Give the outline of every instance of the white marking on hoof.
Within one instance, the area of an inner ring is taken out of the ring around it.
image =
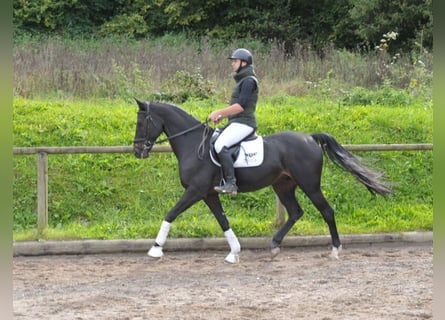
[[[226,256],[225,261],[226,262],[232,264],[240,263],[239,262],[239,254],[230,253]]]
[[[163,251],[161,246],[152,246],[150,250],[147,252],[148,256],[155,258],[161,258],[163,255]]]
[[[333,259],[339,260],[339,254],[342,250],[342,246],[341,244],[338,248],[334,247],[332,248],[331,257]]]
[[[274,247],[276,248],[272,248],[271,251],[271,258],[273,258],[277,256],[280,252],[281,251],[280,247]]]

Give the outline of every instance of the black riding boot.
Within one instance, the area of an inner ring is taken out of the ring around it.
[[[237,188],[235,174],[234,170],[233,161],[231,155],[226,147],[223,148],[218,155],[221,164],[225,182],[223,186],[215,186],[214,188],[217,192],[221,193],[225,193],[235,195],[237,194]]]

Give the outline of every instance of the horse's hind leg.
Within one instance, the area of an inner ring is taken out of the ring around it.
[[[285,236],[296,222],[303,215],[303,211],[296,198],[295,193],[296,185],[289,180],[286,184],[279,183],[273,184],[273,188],[278,197],[279,197],[280,201],[286,209],[288,213],[288,219],[284,224],[272,238],[272,247],[271,249],[272,257],[276,256],[280,251],[280,245]]]
[[[308,196],[315,206],[321,213],[325,221],[328,225],[332,241],[333,246],[332,251],[332,257],[338,259],[338,255],[342,248],[337,229],[335,220],[334,211],[324,196],[321,190],[318,188],[316,192],[309,193],[305,191],[306,195]]]

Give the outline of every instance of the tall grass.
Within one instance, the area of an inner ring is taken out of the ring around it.
[[[389,56],[386,51],[374,51],[363,53],[336,49],[328,45],[321,52],[296,44],[293,56],[288,55],[282,46],[276,43],[262,44],[254,41],[246,42],[240,41],[224,47],[204,39],[196,41],[177,36],[166,36],[160,39],[136,41],[125,39],[95,39],[71,40],[55,38],[41,39],[34,41],[30,39],[17,40],[14,44],[14,88],[16,96],[31,97],[45,97],[116,98],[128,98],[132,96],[154,96],[165,92],[171,96],[167,83],[175,80],[178,70],[193,74],[197,73],[212,85],[215,95],[221,100],[226,100],[233,83],[227,58],[231,51],[237,47],[247,47],[253,51],[257,73],[262,84],[261,88],[263,97],[282,93],[300,96],[322,89],[332,94],[340,95],[356,87],[375,88],[386,82],[398,88],[410,90],[422,94],[431,87],[432,75],[432,55],[427,52]]]

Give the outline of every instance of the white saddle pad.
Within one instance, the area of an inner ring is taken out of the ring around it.
[[[263,138],[259,135],[255,140],[245,141],[241,142],[239,155],[234,163],[234,168],[252,167],[260,166],[263,162],[264,156],[264,149]],[[211,161],[218,166],[221,166],[218,160],[214,158],[212,152],[210,152]]]

